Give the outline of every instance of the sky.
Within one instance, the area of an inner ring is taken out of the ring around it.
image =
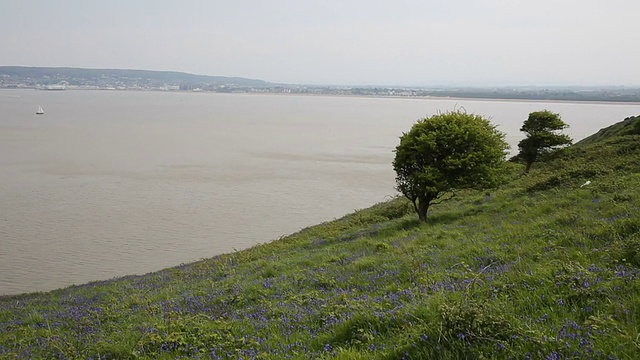
[[[108,0],[0,0],[0,65],[140,69],[179,71],[206,75],[246,77],[280,83],[328,85],[453,86],[565,86],[615,85],[640,86],[640,1],[636,0],[233,0]]]

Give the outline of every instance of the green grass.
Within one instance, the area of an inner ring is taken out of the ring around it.
[[[512,163],[509,183],[491,193],[466,191],[447,202],[433,207],[427,224],[420,224],[407,201],[399,198],[249,249],[140,276],[131,276],[53,291],[0,298],[0,358],[167,359],[181,358],[306,359],[362,359],[598,358],[640,359],[640,177],[640,135],[604,137],[592,143],[567,148],[545,163],[536,163],[528,175],[521,175],[523,167]]]
[[[622,121],[600,130],[596,133],[589,136],[575,144],[579,146],[586,145],[601,141],[605,139],[617,136],[625,135],[640,134],[640,115],[633,117],[628,117]]]

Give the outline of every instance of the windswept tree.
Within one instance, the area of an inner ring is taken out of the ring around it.
[[[478,115],[456,111],[436,115],[418,120],[408,133],[404,133],[400,138],[400,144],[396,147],[393,165],[396,175],[396,189],[411,200],[420,220],[426,223],[429,206],[451,198],[456,190],[472,188],[479,189],[491,188],[498,184],[508,145],[504,140],[504,134],[496,129],[488,120]]]
[[[572,143],[571,139],[568,135],[559,133],[570,125],[563,122],[559,114],[553,113],[547,110],[530,113],[528,118],[524,123],[520,130],[526,133],[527,137],[519,142],[518,146],[520,151],[517,156],[525,162],[526,166],[525,172],[528,173],[532,165],[541,155],[548,154]]]

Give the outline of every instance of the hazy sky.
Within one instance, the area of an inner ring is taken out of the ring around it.
[[[640,85],[640,0],[632,0],[318,0],[156,0],[0,0],[0,65],[53,66],[171,70],[210,75],[250,77],[275,82],[315,84],[396,85]]]

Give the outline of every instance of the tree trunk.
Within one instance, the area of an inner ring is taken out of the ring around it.
[[[537,159],[538,156],[537,151],[536,153],[530,154],[529,154],[523,158],[526,162],[525,174],[527,174],[531,168],[533,164]]]
[[[527,174],[528,173],[533,163],[534,162],[528,162],[526,163],[525,174]]]
[[[419,219],[422,223],[427,221],[427,217],[428,209],[430,204],[430,200],[427,200],[426,198],[422,198],[419,200],[418,207],[418,211]]]

